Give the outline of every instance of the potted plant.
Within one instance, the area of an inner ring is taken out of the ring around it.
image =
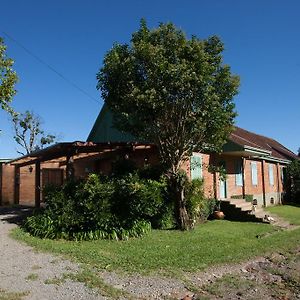
[[[217,199],[216,198],[216,203],[214,212],[213,213],[214,218],[217,219],[221,220],[224,219],[225,215],[223,212],[222,210],[221,212],[221,201]]]

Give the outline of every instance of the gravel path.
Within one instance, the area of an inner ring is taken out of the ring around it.
[[[14,240],[9,237],[10,230],[14,228],[21,222],[25,215],[30,213],[24,208],[19,208],[13,209],[0,207],[0,272],[0,300],[1,298],[1,291],[16,293],[24,293],[23,299],[46,300],[75,299],[96,300],[109,299],[99,295],[98,290],[88,288],[82,283],[74,282],[69,279],[64,279],[64,274],[69,273],[77,273],[80,269],[79,265],[59,257],[35,251],[33,248]],[[120,275],[113,272],[97,272],[95,269],[95,274],[101,278],[105,283],[115,289],[127,292],[131,299],[180,299],[189,293],[184,284],[178,280],[156,276],[142,276],[138,274],[132,275]]]
[[[88,299],[86,300],[106,299],[98,294],[97,291],[85,287],[83,283],[75,282],[68,279],[64,281],[62,278],[65,273],[76,273],[79,269],[79,265],[70,262],[48,254],[38,253],[31,248],[14,240],[9,237],[9,231],[17,226],[14,222],[19,219],[15,217],[15,212],[6,211],[1,207],[0,216],[0,283],[0,291],[15,293],[23,293],[26,295],[21,299],[47,300],[58,299]]]

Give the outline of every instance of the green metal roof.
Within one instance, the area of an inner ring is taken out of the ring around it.
[[[12,159],[1,159],[0,157],[0,163],[5,163],[10,161]]]
[[[100,143],[105,142],[142,142],[130,134],[121,131],[113,127],[113,114],[109,109],[106,104],[104,104],[99,114],[89,135],[87,139],[88,142]]]

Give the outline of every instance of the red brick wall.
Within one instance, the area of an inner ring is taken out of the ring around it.
[[[2,205],[13,204],[14,202],[14,179],[15,171],[14,166],[12,166],[8,164],[3,164],[2,167]]]
[[[214,187],[213,180],[213,174],[208,171],[208,168],[211,162],[212,157],[210,154],[198,153],[194,153],[200,155],[202,158],[202,176],[204,183],[204,192],[205,196],[210,198],[214,197],[214,190],[213,185]],[[186,160],[181,166],[181,170],[182,168],[186,173],[189,179],[191,179],[191,175],[190,160]]]
[[[253,160],[247,159],[245,162],[244,168],[244,172],[245,190],[245,194],[261,194],[263,193],[263,189],[262,170],[262,161],[257,160]],[[253,185],[252,183],[251,166],[251,162],[256,162],[257,166],[257,185]]]
[[[19,183],[20,181],[19,190],[19,204],[22,205],[34,205],[35,201],[35,165],[30,165],[32,166],[28,166],[22,167],[20,169],[20,176]],[[29,167],[33,168],[32,169],[32,172],[30,172]]]
[[[229,198],[234,195],[242,195],[243,193],[243,186],[238,186],[236,183],[236,166],[237,162],[240,162],[242,165],[242,161],[240,157],[224,157],[224,159],[226,166],[227,177],[226,181],[227,187],[227,198]]]

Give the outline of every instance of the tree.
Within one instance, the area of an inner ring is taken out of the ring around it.
[[[285,181],[285,187],[287,195],[287,200],[294,202],[300,202],[300,160],[298,159],[294,159],[287,167],[286,173],[287,177]]]
[[[13,97],[16,93],[16,91],[14,87],[18,79],[16,73],[12,68],[14,61],[6,56],[6,46],[5,46],[2,38],[0,36],[0,104],[2,109],[6,111],[11,112],[13,111],[10,105],[11,102]]]
[[[97,88],[101,90],[104,101],[113,112],[115,126],[121,130],[131,133],[142,140],[151,141],[157,145],[161,159],[167,168],[171,186],[175,193],[175,199],[177,206],[178,225],[182,229],[186,229],[190,226],[186,210],[183,187],[179,174],[182,163],[189,159],[193,151],[220,151],[228,136],[233,129],[233,123],[236,115],[233,98],[237,93],[240,78],[231,74],[229,66],[223,64],[222,58],[223,44],[216,35],[202,41],[193,35],[189,40],[185,34],[171,23],[165,24],[160,24],[158,28],[151,30],[147,27],[146,22],[142,20],[139,30],[133,34],[130,45],[126,44],[117,44],[106,54],[103,66],[97,75],[98,83]]]
[[[45,134],[44,130],[41,129],[42,122],[40,117],[32,112],[26,111],[24,113],[14,113],[12,121],[13,121],[15,136],[14,134],[14,139],[17,143],[19,145],[25,150],[25,152],[21,151],[16,151],[22,155],[29,154],[36,150],[42,149],[46,145],[53,143],[56,139],[56,136],[49,134]]]

